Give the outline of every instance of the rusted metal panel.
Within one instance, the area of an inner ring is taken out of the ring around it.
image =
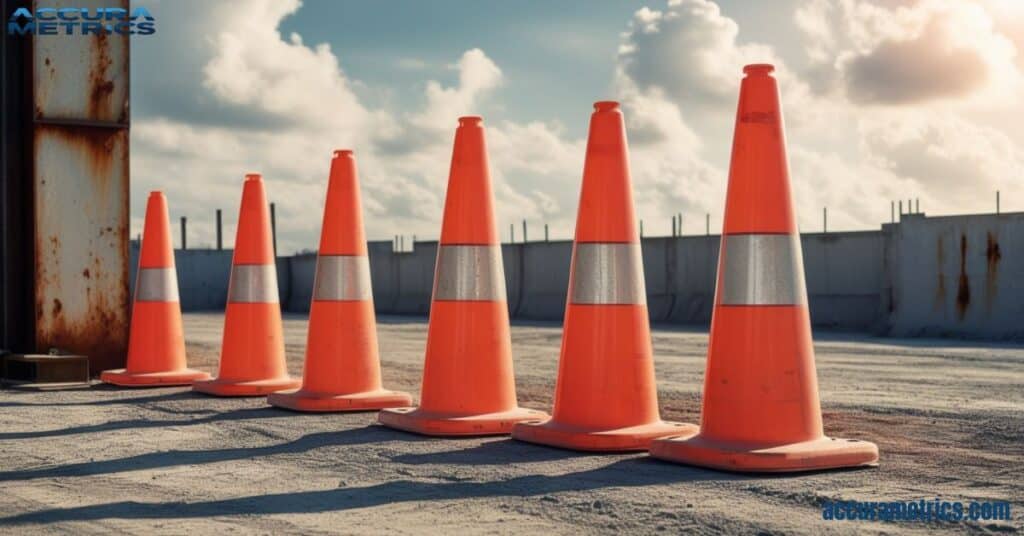
[[[44,352],[52,348],[88,355],[93,373],[125,364],[129,324],[128,257],[129,201],[129,106],[129,36],[113,33],[105,35],[61,35],[34,35],[31,40],[33,127],[32,173],[34,221],[34,309],[36,351]],[[35,7],[129,8],[127,0],[48,0],[34,2]]]
[[[58,35],[33,37],[33,63],[34,107],[36,119],[124,124],[128,122],[129,70],[129,36],[114,33],[109,35]],[[77,8],[128,7],[128,1],[92,0],[47,0],[35,2],[35,7],[73,7]]]
[[[113,367],[124,362],[128,331],[128,172],[128,130],[37,125],[34,134],[35,240],[35,285],[36,347],[41,350],[55,348],[89,355],[93,371]]]

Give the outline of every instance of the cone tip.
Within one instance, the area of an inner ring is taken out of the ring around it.
[[[464,116],[459,118],[459,126],[478,126],[482,124],[483,120],[482,116]]]
[[[164,193],[160,190],[154,190],[150,192],[149,197],[152,198],[162,198],[164,197]]]
[[[619,110],[619,102],[615,101],[598,101],[594,103],[594,109],[599,112]]]
[[[354,151],[350,149],[339,149],[334,151],[334,157],[337,158],[346,157],[350,157],[354,155]]]
[[[749,64],[744,67],[743,70],[746,75],[768,75],[774,71],[774,65],[770,64]]]
[[[247,173],[245,176],[245,181],[261,181],[262,179],[261,175],[258,173]]]

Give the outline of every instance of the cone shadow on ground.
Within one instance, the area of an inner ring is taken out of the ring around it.
[[[156,420],[144,418],[114,421],[98,424],[77,426],[54,430],[44,430],[40,431],[0,433],[0,441],[14,439],[30,439],[62,436],[67,435],[114,431],[128,429],[159,428],[175,426],[185,426],[225,421],[286,417],[294,417],[293,413],[268,407],[247,408],[216,413],[195,418],[172,420]]]
[[[530,445],[508,439],[485,442],[471,448],[424,453],[402,454],[390,457],[389,461],[410,465],[446,464],[475,466],[482,465],[507,465],[511,463],[524,463],[553,461],[584,458],[588,455],[561,449],[549,448],[537,445]],[[444,445],[450,445],[449,441]]]
[[[658,459],[653,457],[646,458],[656,464],[677,467],[684,467],[699,471],[708,471],[731,476],[735,479],[742,480],[753,480],[764,481],[771,480],[804,479],[817,475],[827,476],[845,473],[852,473],[876,470],[876,468],[868,466],[853,466],[834,468],[827,468],[795,472],[780,472],[733,471],[718,469],[710,469],[695,465],[688,465],[677,462]]]
[[[537,497],[556,493],[594,490],[609,487],[638,487],[712,480],[734,480],[746,477],[664,464],[643,457],[622,460],[594,469],[559,475],[529,475],[495,481],[480,482],[394,481],[369,486],[260,495],[202,502],[187,503],[177,502],[153,503],[125,501],[69,508],[54,508],[0,518],[0,524],[52,523],[109,519],[176,519],[258,514],[263,515],[344,511],[412,501],[453,500],[492,497]]]
[[[413,441],[425,441],[429,439],[416,436],[410,437],[379,426],[367,426],[355,429],[308,434],[293,441],[257,447],[204,450],[176,450],[148,453],[116,459],[78,463],[46,468],[0,472],[0,482],[47,478],[86,476],[155,469],[165,469],[176,466],[208,464],[284,454],[299,454],[321,448],[380,443],[396,440]]]
[[[162,402],[193,399],[206,398],[189,390],[183,390],[179,387],[171,392],[161,392],[153,395],[153,389],[145,388],[138,390],[127,390],[123,388],[106,384],[97,384],[92,387],[92,391],[104,392],[109,391],[120,393],[118,397],[76,402],[33,403],[29,402],[9,401],[0,402],[0,407],[34,407],[91,406],[118,405],[128,405],[152,402]],[[119,396],[137,394],[143,396]],[[27,391],[25,395],[31,395]]]

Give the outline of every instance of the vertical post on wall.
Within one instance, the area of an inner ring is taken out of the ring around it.
[[[183,216],[180,219],[181,243],[181,250],[187,250],[186,231],[186,226],[187,218]]]
[[[919,198],[916,198],[915,201],[915,213],[920,214],[920,209]]]
[[[896,219],[895,214],[895,201],[891,201],[891,223],[895,223]]]
[[[1000,191],[996,190],[996,215],[1000,214]]]
[[[639,232],[640,238],[643,238],[644,234],[643,225],[643,219],[639,220]]]
[[[710,213],[706,214],[706,235],[710,235]]]
[[[523,235],[523,243],[526,243],[528,240],[527,227],[527,223],[525,219],[522,221]]]
[[[671,237],[675,237],[677,233],[676,224],[676,218],[673,214],[672,218]]]
[[[681,212],[677,214],[677,218],[678,222],[677,226],[678,234],[680,237],[683,235],[682,224],[682,216]]]
[[[827,207],[823,207],[823,233],[827,233],[828,232],[827,225]]]
[[[549,242],[548,225],[546,222],[544,225],[544,237],[545,242]]]
[[[514,232],[514,224],[510,224],[510,243],[515,243]]]
[[[397,252],[398,251],[399,239],[398,235],[395,235],[393,241],[393,252]]]
[[[276,228],[276,208],[275,203],[271,202],[269,206],[270,210],[270,215],[272,235],[272,239],[273,251],[275,258],[277,257],[277,251]]]
[[[221,209],[216,209],[216,246],[217,250],[223,250],[222,237],[222,213]]]
[[[899,202],[898,208],[899,206],[899,214],[902,218],[903,213],[904,215],[903,208],[903,204],[901,199]]]
[[[404,244],[404,235],[400,235],[399,238],[399,251],[403,252],[405,251]]]

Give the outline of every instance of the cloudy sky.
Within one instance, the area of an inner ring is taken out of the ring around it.
[[[438,236],[454,128],[460,115],[479,114],[485,118],[502,235],[507,239],[508,224],[527,219],[534,239],[548,222],[553,238],[571,238],[592,101],[621,100],[626,117],[637,205],[647,235],[670,233],[672,214],[682,212],[684,234],[704,233],[704,215],[710,212],[713,232],[720,227],[737,93],[744,63],[774,63],[783,95],[792,181],[803,231],[821,230],[821,207],[829,207],[829,229],[875,229],[890,218],[890,200],[917,198],[928,215],[994,211],[995,190],[1002,190],[1003,210],[1024,210],[1024,0],[696,0],[543,2],[260,0],[212,1],[150,0],[145,4],[158,19],[158,34],[132,41],[132,234],[140,232],[147,191],[160,188],[168,194],[172,218],[189,217],[189,245],[214,243],[214,209],[224,209],[226,243],[231,245],[243,174],[263,172],[271,200],[276,202],[281,253],[316,247],[331,150],[353,148],[358,158],[368,238],[388,240],[397,233],[433,240]]]

